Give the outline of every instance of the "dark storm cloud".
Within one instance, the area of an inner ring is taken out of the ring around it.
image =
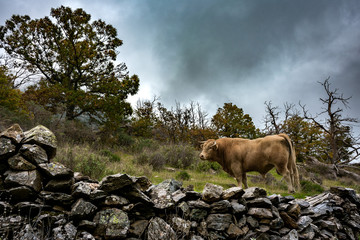
[[[0,19],[2,23],[14,13],[28,14],[32,17],[41,17],[49,14],[51,8],[62,4],[74,8],[81,7],[95,19],[100,18],[117,28],[119,36],[125,43],[120,49],[119,61],[125,61],[131,73],[139,74],[141,82],[139,94],[131,99],[150,98],[157,94],[167,106],[173,106],[176,100],[186,105],[191,100],[200,103],[205,110],[212,114],[226,102],[231,102],[244,109],[254,120],[256,125],[260,128],[264,114],[264,102],[272,100],[274,104],[280,106],[286,102],[296,103],[300,101],[307,105],[312,113],[316,113],[320,108],[319,97],[323,94],[323,90],[317,82],[331,76],[331,83],[347,96],[352,96],[349,115],[360,118],[359,107],[360,97],[358,93],[360,78],[360,0],[307,0],[303,1],[267,0],[220,1],[214,0],[158,0],[68,1],[0,1]]]
[[[356,68],[359,64],[359,3],[354,1],[304,1],[300,2],[278,1],[230,1],[225,2],[210,1],[188,1],[172,9],[170,5],[178,5],[173,2],[166,6],[160,5],[153,9],[153,19],[158,26],[164,26],[164,30],[158,29],[154,47],[159,54],[163,68],[161,77],[165,85],[159,95],[168,102],[176,100],[186,102],[199,98],[209,107],[217,108],[227,101],[231,101],[244,108],[259,120],[264,113],[263,101],[272,100],[280,105],[287,101],[298,103],[299,99],[311,106],[317,105],[319,95],[323,90],[317,81],[322,81],[330,75],[333,81],[340,81],[344,92],[353,89],[359,78]],[[352,75],[343,73],[353,66]],[[351,79],[345,79],[341,76],[346,74]]]

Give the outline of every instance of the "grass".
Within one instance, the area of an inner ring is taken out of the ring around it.
[[[192,185],[195,191],[202,192],[206,183],[212,183],[221,186],[226,189],[237,185],[236,180],[225,172],[216,164],[205,161],[193,160],[195,163],[185,169],[172,166],[164,165],[160,168],[154,169],[152,165],[145,161],[140,163],[136,158],[138,156],[131,151],[125,151],[124,149],[106,150],[97,150],[88,145],[77,145],[75,146],[65,145],[58,148],[58,153],[54,160],[62,163],[75,171],[78,171],[95,179],[100,180],[105,176],[118,173],[125,173],[132,176],[146,176],[153,184],[157,184],[167,179],[176,179],[182,182],[184,187]],[[248,187],[259,187],[265,189],[269,195],[274,194],[279,194],[283,196],[289,195],[286,182],[276,172],[273,168],[268,174],[265,181],[257,172],[252,172],[248,173]],[[320,193],[328,189],[332,186],[340,186],[353,188],[360,193],[360,186],[347,180],[337,181],[323,179],[323,186],[318,185],[306,180],[301,180],[302,190],[293,194],[294,198],[303,198]],[[181,150],[188,151],[190,149],[176,147],[176,154],[184,157],[186,161],[192,156],[191,153],[182,154]],[[172,148],[168,146],[165,153],[170,154],[169,152]],[[147,149],[149,157],[154,153]],[[165,148],[156,148],[163,152]]]

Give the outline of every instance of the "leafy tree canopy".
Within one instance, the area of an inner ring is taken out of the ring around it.
[[[21,94],[20,90],[16,89],[13,88],[11,82],[12,84],[12,77],[7,73],[7,69],[1,66],[0,67],[0,106],[4,107],[7,109],[14,111],[20,111],[22,108]]]
[[[60,7],[51,9],[50,17],[46,17],[38,19],[32,19],[28,16],[13,15],[11,19],[7,20],[4,26],[0,26],[0,47],[5,49],[6,53],[15,60],[31,74],[39,74],[41,80],[39,84],[30,88],[28,94],[29,98],[41,95],[41,102],[50,108],[54,109],[61,105],[67,119],[71,120],[86,114],[93,119],[102,122],[115,122],[123,119],[126,115],[131,114],[131,105],[125,101],[128,95],[133,95],[138,91],[139,79],[136,75],[130,76],[124,63],[114,65],[118,54],[116,50],[123,43],[117,36],[116,28],[100,20],[91,22],[91,16],[81,9],[72,10],[68,7]]]
[[[252,139],[257,137],[260,135],[260,131],[256,128],[253,122],[251,117],[247,114],[245,114],[242,108],[238,108],[235,104],[229,103],[224,103],[224,105],[222,108],[218,108],[217,112],[212,118],[211,122],[215,126],[216,130],[221,137],[243,137]]]

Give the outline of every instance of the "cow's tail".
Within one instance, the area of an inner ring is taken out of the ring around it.
[[[290,174],[291,172],[291,182],[293,183],[293,187],[298,191],[300,190],[300,186],[299,175],[296,163],[296,155],[294,147],[292,142],[288,135],[284,134],[279,134],[279,136],[283,137],[287,142],[288,144],[290,153],[289,158],[289,165],[288,163]]]

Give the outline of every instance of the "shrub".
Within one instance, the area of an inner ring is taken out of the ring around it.
[[[161,149],[166,157],[168,165],[169,165],[176,168],[186,168],[190,167],[193,163],[197,161],[197,153],[193,147],[189,145],[183,144],[179,144],[177,145],[166,145]]]
[[[99,152],[95,150],[88,145],[66,145],[62,146],[59,146],[57,150],[57,154],[54,160],[63,164],[74,171],[83,173],[83,174],[87,175],[93,179],[99,180],[106,175],[106,167],[110,160],[108,156],[105,156]]]
[[[79,156],[79,155],[75,157],[75,162],[77,163],[75,167],[75,170],[84,174],[85,175],[89,176],[94,179],[98,179],[98,180],[105,176],[106,162],[107,159],[104,159],[104,157],[98,154],[93,153],[89,153],[91,154],[84,156]]]
[[[135,162],[138,164],[143,165],[148,164],[152,166],[154,170],[160,170],[164,167],[166,163],[166,159],[164,155],[160,152],[159,151],[155,152],[144,151],[136,156],[135,158]]]
[[[126,150],[131,153],[140,153],[146,150],[149,150],[154,151],[158,150],[160,146],[158,142],[153,140],[154,139],[138,138],[130,145],[126,147]]]
[[[104,156],[108,157],[111,162],[120,162],[121,160],[120,156],[117,155],[111,152],[110,150],[104,149],[105,150],[101,150],[100,153]]]
[[[199,161],[195,167],[196,170],[200,172],[207,172],[211,169],[217,172],[219,172],[222,168],[220,164],[216,162],[204,161]]]
[[[121,129],[118,133],[118,141],[117,143],[121,146],[129,146],[133,144],[134,142],[134,138],[129,135],[122,130]]]
[[[324,191],[324,188],[320,185],[312,182],[308,180],[301,180],[300,182],[302,191],[308,193],[310,195],[321,193]]]
[[[176,179],[179,180],[184,180],[182,181],[190,180],[190,176],[189,173],[184,170],[179,172],[176,174]]]
[[[135,157],[135,162],[139,164],[147,164],[152,165],[154,170],[160,170],[166,165],[177,168],[186,168],[190,167],[193,163],[197,161],[197,154],[194,148],[189,145],[180,144],[178,145],[166,145],[162,146],[155,150],[151,150],[147,148]]]

